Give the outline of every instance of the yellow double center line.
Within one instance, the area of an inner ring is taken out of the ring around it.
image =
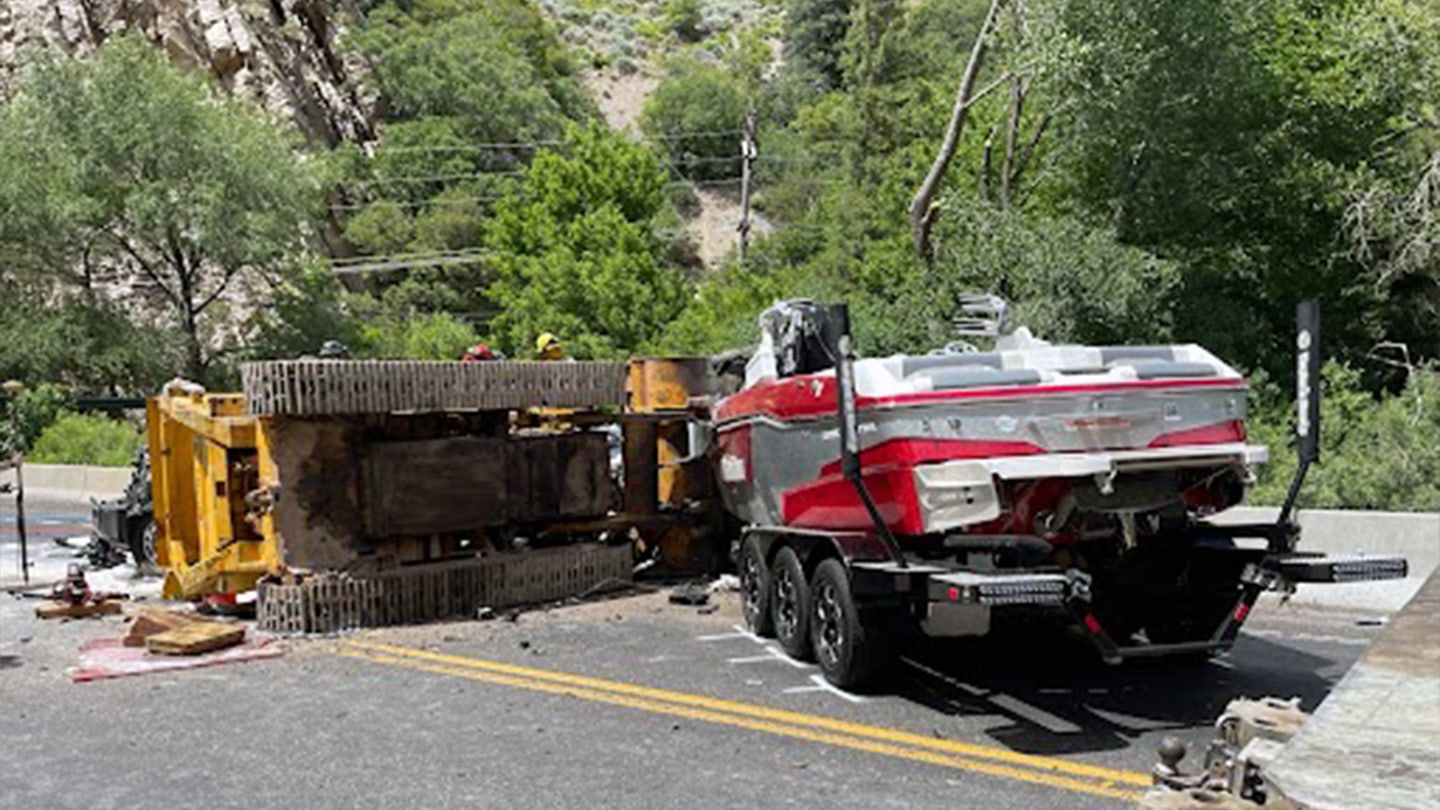
[[[1148,775],[1044,756],[1030,755],[995,747],[929,737],[898,730],[762,706],[596,678],[379,643],[354,641],[345,643],[340,655],[431,673],[571,697],[790,737],[940,766],[1112,798],[1136,800],[1151,781]]]

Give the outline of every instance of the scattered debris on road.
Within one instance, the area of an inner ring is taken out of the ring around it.
[[[51,588],[48,601],[36,608],[36,616],[42,619],[91,617],[117,614],[121,612],[120,600],[128,597],[124,594],[115,594],[92,591],[80,566],[72,562],[68,567],[66,577],[54,583]]]
[[[121,602],[110,600],[75,604],[53,601],[49,601],[36,608],[36,617],[43,619],[53,619],[88,618],[120,614],[122,609]]]
[[[145,640],[145,648],[152,654],[192,656],[234,646],[242,642],[246,634],[244,625],[213,622],[191,622],[180,627],[155,634]]]
[[[244,661],[270,658],[282,655],[284,650],[271,642],[270,637],[260,634],[255,634],[241,644],[213,652],[189,656],[171,656],[153,655],[143,648],[125,647],[120,639],[99,639],[91,641],[81,647],[79,665],[70,672],[71,680],[77,683],[106,679],[205,667]]]
[[[698,606],[705,605],[710,599],[710,589],[706,584],[697,582],[690,582],[677,587],[669,594],[669,603],[690,606]]]

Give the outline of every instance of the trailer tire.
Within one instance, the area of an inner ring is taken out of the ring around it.
[[[846,568],[838,559],[824,559],[816,569],[811,586],[811,636],[815,659],[828,682],[842,689],[857,690],[874,685],[894,660],[896,629],[887,621],[889,611],[864,610],[855,602]]]
[[[146,571],[155,571],[158,563],[157,553],[158,527],[153,519],[145,519],[143,528],[137,531],[133,529],[127,532],[129,548],[133,562],[137,570]]]
[[[774,631],[770,603],[771,580],[769,567],[757,538],[747,535],[743,540],[737,565],[739,573],[743,617],[749,630],[757,636],[768,638],[774,636]]]
[[[809,634],[811,609],[810,586],[802,563],[796,551],[791,546],[784,546],[776,555],[771,570],[772,589],[770,603],[775,636],[786,653],[796,660],[806,661],[813,660]]]

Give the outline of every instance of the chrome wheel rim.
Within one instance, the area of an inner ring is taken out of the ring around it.
[[[775,573],[775,593],[776,599],[774,607],[776,634],[782,638],[793,638],[799,625],[798,587],[789,568],[781,565]]]
[[[812,629],[815,639],[817,657],[824,668],[832,668],[838,665],[843,647],[846,642],[841,610],[835,586],[827,582],[821,584],[815,596],[815,625]]]
[[[157,563],[157,549],[158,527],[152,522],[146,529],[142,536],[142,546],[146,559],[142,563],[153,565]]]
[[[752,553],[744,555],[741,573],[741,579],[745,618],[752,627],[756,626],[760,612],[761,598],[761,579],[758,561]]]

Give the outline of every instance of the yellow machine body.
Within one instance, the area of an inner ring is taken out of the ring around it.
[[[282,570],[277,536],[264,482],[275,482],[276,476],[262,418],[245,414],[243,395],[181,390],[150,399],[147,404],[148,439],[150,452],[157,563],[166,570],[164,593],[165,598],[193,598],[212,593],[233,594],[251,589],[260,577]]]

